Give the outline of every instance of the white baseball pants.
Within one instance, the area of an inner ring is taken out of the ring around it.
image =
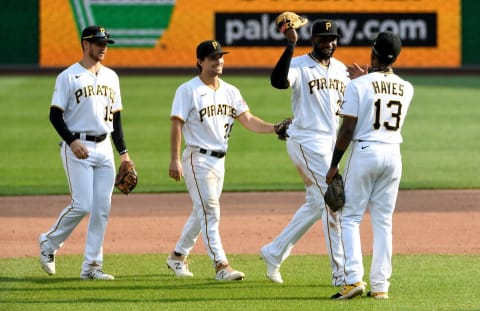
[[[297,210],[290,222],[276,238],[270,243],[265,246],[264,250],[269,261],[275,265],[279,266],[287,259],[298,240],[320,219],[322,220],[327,252],[329,257],[332,270],[332,284],[335,286],[343,285],[344,279],[343,269],[344,260],[343,251],[341,243],[341,229],[338,220],[338,213],[330,212],[325,206],[324,197],[324,193],[327,187],[325,179],[326,173],[330,165],[331,155],[331,151],[321,153],[317,151],[313,151],[306,148],[290,139],[287,139],[287,150],[290,157],[300,174],[305,181],[306,187],[305,203]]]
[[[220,219],[220,197],[222,192],[225,172],[225,159],[199,153],[198,148],[188,147],[183,152],[182,160],[184,173],[184,178],[193,203],[193,209],[183,228],[180,238],[175,247],[175,251],[184,255],[188,255],[193,247],[200,233],[201,233],[208,254],[212,261],[214,268],[217,263],[228,262],[221,240],[219,229]]]
[[[399,145],[370,142],[355,143],[351,146],[351,150],[344,175],[346,201],[340,216],[341,226],[346,259],[345,264],[346,281],[349,285],[363,280],[364,272],[360,235],[360,224],[367,208],[369,208],[373,233],[373,254],[370,272],[370,283],[372,292],[388,292],[392,270],[391,260],[392,256],[392,220],[402,172],[402,165]]]
[[[60,154],[66,174],[71,194],[71,202],[60,214],[58,218],[49,230],[41,235],[42,246],[53,253],[60,249],[69,236],[86,215],[90,214],[86,238],[84,257],[81,274],[85,274],[102,268],[103,262],[103,245],[111,204],[111,197],[114,185],[115,171],[114,157],[110,140],[108,136],[103,142],[99,143],[88,141],[81,141],[87,146],[90,156],[86,159],[78,159],[64,141],[62,145]]]

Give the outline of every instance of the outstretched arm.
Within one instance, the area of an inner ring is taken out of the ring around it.
[[[247,129],[253,132],[261,134],[270,133],[275,133],[274,128],[274,124],[265,121],[255,116],[248,111],[245,112],[236,118],[238,119],[237,120]]]

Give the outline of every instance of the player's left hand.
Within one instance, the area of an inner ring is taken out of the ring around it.
[[[290,117],[288,117],[283,120],[275,124],[274,125],[274,130],[280,140],[286,140],[289,136],[287,133],[287,131],[289,127],[292,122],[292,118]]]
[[[136,187],[138,181],[138,177],[136,169],[134,163],[131,161],[122,161],[115,179],[115,186],[123,193],[127,195]]]
[[[277,28],[280,32],[285,34],[289,29],[296,29],[300,28],[304,26],[308,23],[308,19],[293,12],[291,12],[285,11],[287,12],[283,12],[277,16],[275,20],[277,27]]]

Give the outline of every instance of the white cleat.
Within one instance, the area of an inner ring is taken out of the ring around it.
[[[40,252],[39,261],[43,270],[48,274],[53,276],[56,272],[55,257],[55,252],[50,252],[42,248],[42,242],[41,240],[42,236],[40,236],[39,239]]]
[[[218,265],[217,266],[217,270],[215,278],[215,280],[222,281],[229,281],[242,280],[245,278],[245,274],[242,272],[235,270],[227,263],[222,263]]]
[[[274,283],[283,284],[283,280],[280,271],[280,267],[278,266],[273,265],[272,263],[268,261],[267,257],[265,254],[266,252],[265,247],[262,247],[260,251],[261,257],[265,262],[267,270],[266,275],[266,277]]]
[[[48,253],[44,251],[41,251],[39,260],[42,268],[46,273],[50,275],[54,275],[56,273],[55,258],[55,254],[51,253]]]
[[[105,273],[101,270],[96,270],[92,272],[86,274],[82,273],[80,277],[85,280],[113,280],[115,279],[114,276]]]
[[[188,266],[188,264],[186,258],[182,260],[173,259],[169,257],[166,262],[167,263],[167,267],[175,273],[177,277],[193,277],[193,273],[189,271]]]

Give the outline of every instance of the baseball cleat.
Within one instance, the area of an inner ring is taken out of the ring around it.
[[[339,292],[331,296],[331,299],[351,299],[355,297],[360,296],[365,292],[366,283],[362,281],[361,282],[357,282],[353,284],[349,285],[345,285]]]
[[[217,264],[216,270],[217,270],[215,278],[215,280],[222,281],[227,281],[242,280],[245,278],[245,274],[242,272],[235,270],[227,263],[222,263],[218,265]]]
[[[265,254],[266,254],[265,246],[261,248],[260,253],[261,257],[265,262],[267,270],[266,275],[266,277],[274,283],[283,284],[283,280],[281,274],[279,270],[280,269],[279,265],[278,267],[269,262]]]
[[[389,299],[388,292],[375,292],[369,291],[367,294],[368,297],[371,297],[377,299]]]
[[[55,254],[51,253],[48,253],[44,251],[41,251],[40,256],[40,263],[42,268],[46,273],[50,275],[54,275],[56,273],[55,258]]]
[[[55,252],[50,252],[42,248],[42,244],[43,244],[41,240],[42,236],[40,236],[39,239],[40,252],[39,261],[43,270],[48,274],[53,276],[56,272],[55,257]]]
[[[167,267],[175,273],[177,277],[193,277],[193,273],[189,271],[188,267],[188,263],[186,259],[180,260],[173,259],[169,257],[166,262],[167,263]]]
[[[114,276],[105,273],[101,270],[95,270],[95,271],[84,274],[86,273],[81,273],[80,277],[85,280],[113,280],[115,279]]]

